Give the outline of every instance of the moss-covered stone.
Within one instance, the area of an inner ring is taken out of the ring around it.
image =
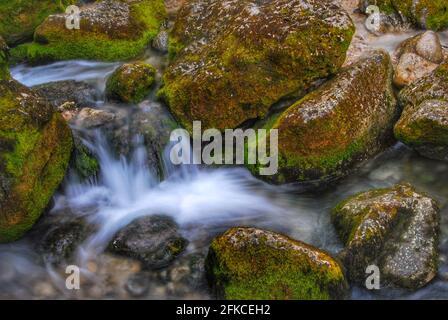
[[[116,100],[128,103],[138,103],[144,100],[148,95],[154,83],[156,71],[154,67],[149,64],[141,62],[135,62],[122,65],[111,75],[106,84],[106,94],[109,99]]]
[[[439,223],[439,209],[435,201],[425,195],[416,192],[410,185],[404,184],[390,188],[373,190],[355,195],[345,200],[335,207],[332,213],[332,219],[338,233],[345,246],[340,256],[346,268],[350,279],[363,285],[367,276],[366,271],[368,266],[375,265],[379,267],[382,287],[390,285],[412,289],[416,289],[423,286],[433,279],[437,272]]]
[[[402,19],[425,29],[436,30],[434,31],[442,30],[448,27],[448,2],[445,0],[417,0],[419,1],[411,0],[362,0],[360,3],[360,7],[363,13],[368,5],[378,5],[383,12],[387,14],[398,14]]]
[[[66,7],[77,2],[76,0],[6,0],[0,2],[0,36],[4,37],[6,41],[9,45],[15,45],[32,39],[35,29],[50,15],[56,13],[61,13],[65,11]]]
[[[324,299],[336,299],[343,298],[347,289],[347,285],[342,267],[328,254],[314,247],[279,234],[253,228],[238,228],[230,229],[222,235],[214,239],[210,247],[206,262],[206,269],[209,280],[215,290],[218,298],[231,299],[291,299],[295,300]]]
[[[320,186],[330,181],[343,177],[350,169],[361,161],[375,155],[389,145],[393,138],[392,129],[399,113],[392,87],[392,76],[393,70],[389,55],[383,51],[373,51],[354,65],[340,72],[337,76],[290,107],[277,118],[270,122],[273,128],[278,130],[279,169],[277,175],[264,177],[270,181],[278,183],[300,182]],[[259,171],[252,168],[255,175]]]
[[[71,160],[71,167],[82,181],[83,180],[96,176],[100,168],[99,162],[94,155],[82,141],[81,137],[77,135],[81,134],[77,132],[74,136],[74,147],[73,154]]]
[[[13,80],[9,77],[0,77],[0,220],[0,242],[14,241],[19,238],[32,227],[47,205],[65,175],[73,145],[71,131],[59,113],[54,113],[49,103],[33,91]]]
[[[0,79],[5,79],[10,77],[8,67],[9,49],[6,43],[2,37],[0,35]]]
[[[420,79],[401,91],[399,95],[400,104],[404,107],[403,113],[394,130],[396,138],[411,147],[416,149],[419,153],[430,158],[442,160],[448,160],[448,63],[444,63],[437,68],[434,72]]]
[[[216,0],[197,0],[186,2],[179,12],[169,40],[169,51],[172,61],[164,75],[164,85],[159,94],[166,100],[179,123],[190,130],[194,120],[201,120],[203,129],[212,128],[223,129],[236,127],[248,120],[265,116],[271,106],[284,97],[303,93],[315,81],[335,73],[345,61],[346,52],[354,32],[354,27],[348,15],[334,0],[278,0],[261,2],[249,0],[220,1]]]
[[[138,56],[158,33],[159,27],[165,16],[165,8],[162,0],[140,0],[136,1],[116,0],[107,0],[87,5],[81,8],[80,30],[68,30],[65,25],[67,14],[51,15],[37,28],[34,37],[34,42],[18,46],[11,51],[13,62],[25,60],[35,63],[57,60],[80,59],[111,61],[125,60]]]

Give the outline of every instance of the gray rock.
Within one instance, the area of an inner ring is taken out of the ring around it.
[[[415,191],[410,185],[405,184],[386,189],[373,190],[353,196],[343,201],[333,210],[332,218],[339,236],[346,246],[339,256],[348,270],[349,279],[364,285],[367,267],[371,265],[379,266],[382,286],[389,285],[410,289],[417,289],[429,283],[437,274],[439,223],[439,209],[437,203],[432,199]]]
[[[401,56],[398,64],[395,71],[394,80],[394,84],[399,87],[403,87],[408,85],[412,83],[435,70],[438,66],[438,65],[427,60],[416,54],[412,53],[406,53]]]
[[[169,35],[167,30],[163,30],[159,32],[159,34],[153,39],[152,46],[153,48],[163,53],[167,53],[168,51],[168,41]]]
[[[68,102],[73,102],[76,106],[78,108],[90,107],[94,105],[98,94],[96,88],[92,85],[85,82],[80,82],[72,80],[65,81],[61,81],[48,83],[32,87],[43,96],[46,97],[53,107],[57,108]]]
[[[440,65],[437,69],[430,74],[418,80],[401,91],[399,95],[400,103],[404,109],[400,119],[394,129],[396,138],[411,147],[417,150],[422,155],[433,159],[444,160],[448,160],[448,62]]]
[[[111,112],[104,110],[95,109],[89,108],[83,108],[77,115],[74,121],[74,125],[84,128],[92,128],[102,126],[107,124],[115,119],[115,115]]]
[[[170,218],[166,216],[148,216],[136,220],[117,233],[109,245],[109,249],[115,253],[138,259],[149,269],[159,269],[167,266],[179,255],[184,251],[189,242],[179,234],[176,223]]]

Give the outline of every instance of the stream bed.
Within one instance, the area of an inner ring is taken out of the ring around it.
[[[33,248],[37,230],[17,243],[0,245],[0,298],[13,299],[98,298],[189,299],[211,299],[203,274],[202,262],[212,238],[233,226],[253,226],[280,232],[336,254],[342,247],[330,220],[330,211],[341,200],[355,193],[373,188],[388,187],[400,182],[408,182],[438,200],[442,208],[439,275],[429,285],[415,292],[386,289],[374,292],[361,288],[352,288],[351,295],[352,299],[439,299],[448,297],[448,164],[423,158],[402,144],[397,144],[327,191],[311,194],[300,194],[292,187],[271,186],[254,178],[246,169],[239,167],[214,168],[197,166],[171,167],[165,156],[164,178],[160,179],[145,162],[146,150],[137,136],[131,155],[125,159],[112,152],[111,143],[100,130],[89,129],[87,142],[100,161],[100,172],[97,179],[80,183],[78,179],[68,176],[60,190],[54,197],[54,207],[41,219],[51,222],[59,219],[69,212],[71,216],[84,218],[95,227],[95,232],[76,249],[77,254],[76,263],[82,270],[81,290],[70,292],[65,289],[64,271],[45,264]],[[163,213],[171,217],[179,224],[180,232],[189,242],[185,257],[168,270],[150,272],[141,270],[141,266],[133,260],[115,257],[105,253],[108,244],[116,232],[138,217]],[[31,67],[20,64],[11,70],[13,77],[27,86],[32,86],[55,81],[70,80],[85,81],[95,85],[101,98],[104,92],[105,80],[120,64],[79,61],[66,61],[43,66]],[[402,41],[414,33],[387,36],[370,38],[371,46],[384,48],[390,52]],[[99,98],[94,108],[103,109],[114,108],[126,113],[146,105],[162,107],[153,95],[139,105],[110,105]],[[144,58],[162,71],[166,61],[149,50]],[[446,31],[441,37],[446,46],[448,40]],[[157,112],[158,108],[150,108],[146,112]],[[133,123],[125,123],[128,128]]]

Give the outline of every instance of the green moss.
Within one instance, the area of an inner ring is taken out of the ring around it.
[[[76,0],[6,0],[0,2],[0,36],[4,37],[8,44],[13,45],[27,40],[31,40],[35,29],[39,25],[51,14],[63,12],[65,11],[66,7],[77,2]]]
[[[51,107],[38,99],[33,92],[12,80],[2,80],[0,84],[0,140],[9,142],[9,148],[2,149],[1,156],[0,177],[3,186],[7,186],[5,190],[6,198],[0,199],[2,210],[0,218],[0,242],[14,241],[22,236],[34,224],[48,204],[56,189],[64,177],[68,164],[73,144],[71,132],[66,123],[59,114],[52,114]]]
[[[281,40],[263,33],[270,30],[249,30],[242,35],[238,31],[226,32],[215,30],[218,25],[214,19],[199,20],[197,28],[193,27],[187,13],[182,11],[170,36],[170,57],[172,62],[163,76],[163,86],[158,94],[168,103],[177,121],[190,131],[193,120],[201,120],[204,129],[211,128],[223,129],[236,128],[248,120],[263,118],[268,112],[271,106],[286,97],[295,96],[302,93],[316,80],[334,74],[345,61],[345,55],[354,32],[354,26],[336,28],[316,19],[312,20],[312,27],[292,31]],[[210,34],[216,33],[207,45],[190,48],[191,42],[198,41],[203,37],[212,37],[208,34],[202,35],[200,30],[210,30]],[[281,29],[285,21],[280,19],[271,23],[273,29],[277,23]],[[231,21],[228,28],[238,30]],[[214,13],[207,13],[211,18]],[[188,72],[182,71],[186,69],[192,69]]]
[[[311,299],[332,299],[341,298],[346,285],[343,272],[339,265],[326,254],[316,249],[291,239],[284,237],[292,246],[296,246],[301,249],[280,245],[277,249],[265,236],[258,237],[256,246],[253,242],[248,242],[235,248],[229,237],[237,237],[236,232],[245,228],[232,228],[222,236],[215,239],[211,244],[206,266],[207,271],[218,293],[218,297],[222,297],[226,299],[255,299],[259,300],[288,299],[306,300]]]
[[[156,71],[154,67],[146,63],[141,62],[132,63],[123,65],[114,72],[108,80],[106,86],[106,94],[108,98],[125,102],[139,103],[147,97],[153,84],[154,84]]]
[[[57,60],[84,59],[91,60],[112,61],[127,60],[136,57],[141,54],[153,38],[157,35],[159,27],[166,15],[162,0],[144,0],[130,5],[134,24],[129,31],[124,30],[119,32],[129,33],[125,36],[121,35],[120,37],[112,38],[106,33],[96,32],[81,29],[74,32],[69,31],[59,23],[44,22],[36,31],[35,42],[21,45],[11,50],[12,63],[20,62],[25,60],[31,63],[42,63]]]
[[[74,167],[81,179],[86,179],[96,175],[99,170],[99,164],[96,158],[90,155],[86,152],[84,151],[80,151],[76,150],[74,158],[73,156],[74,162]]]
[[[381,11],[388,14],[398,13],[409,21],[419,26],[425,27],[430,30],[439,31],[448,27],[448,4],[446,0],[421,0],[416,3],[415,1],[411,0],[372,0],[368,3],[378,5]]]

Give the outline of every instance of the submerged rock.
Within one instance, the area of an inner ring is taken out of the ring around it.
[[[106,84],[106,95],[109,99],[121,101],[127,103],[138,103],[144,100],[148,95],[152,86],[154,85],[156,71],[154,67],[149,64],[141,62],[136,62],[132,63],[128,63],[121,66],[111,75]]]
[[[32,39],[35,29],[46,19],[48,15],[61,12],[64,12],[66,7],[77,2],[76,0],[60,0],[58,1],[50,0],[28,1],[18,0],[9,0],[0,2],[0,36],[4,37],[7,43],[11,45],[16,45]]]
[[[175,118],[187,129],[191,129],[193,120],[202,121],[202,127],[219,129],[234,128],[249,120],[264,117],[272,105],[284,97],[301,94],[317,80],[335,73],[344,62],[346,52],[354,32],[354,26],[349,16],[335,0],[283,0],[265,1],[241,0],[222,1],[218,0],[196,0],[186,2],[179,11],[174,27],[170,35],[170,55],[172,60],[164,75],[164,86],[159,93],[168,103]]]
[[[359,194],[344,200],[333,210],[332,219],[339,235],[345,246],[340,256],[348,272],[349,278],[353,281],[364,284],[367,266],[374,265],[379,267],[382,286],[391,285],[411,289],[417,289],[425,285],[433,279],[437,273],[439,222],[439,210],[435,201],[425,195],[418,193],[409,185],[398,185],[391,188],[374,190]]]
[[[143,52],[145,48],[157,34],[160,25],[166,16],[163,0],[143,0],[129,1],[106,0],[82,6],[80,14],[80,29],[69,30],[66,26],[67,14],[58,14],[49,16],[36,30],[33,43],[21,45],[11,51],[15,61],[25,60],[35,63],[57,60],[82,59],[110,61],[126,60],[137,56]]]
[[[435,32],[431,31],[426,32],[406,40],[398,47],[395,54],[398,64],[395,71],[394,82],[397,86],[402,87],[410,84],[435,70],[439,64],[443,61],[444,57],[443,49],[438,36]]]
[[[50,105],[40,95],[15,81],[11,79],[5,66],[5,75],[0,74],[0,206],[1,210],[0,219],[0,242],[6,242],[16,240],[32,227],[49,203],[51,198],[65,175],[73,145],[71,131],[59,113],[55,113]],[[4,56],[5,52],[1,52],[0,58]]]
[[[48,83],[35,86],[32,88],[48,99],[54,108],[58,108],[68,102],[74,103],[76,108],[90,107],[94,105],[97,99],[97,92],[96,87],[88,83],[71,80],[61,81]]]
[[[402,20],[405,23],[411,23],[422,28],[437,31],[442,30],[448,27],[448,3],[444,0],[419,1],[411,0],[361,0],[358,5],[363,13],[369,5],[378,5],[382,13],[391,17]]]
[[[167,266],[179,255],[183,252],[188,244],[188,241],[179,234],[176,223],[170,218],[166,216],[148,216],[136,220],[117,233],[109,245],[110,251],[140,260],[148,269],[159,269]]]
[[[214,239],[210,247],[206,265],[208,277],[218,298],[225,299],[263,299],[267,300],[276,299],[336,299],[343,298],[348,287],[344,275],[342,268],[331,256],[321,250],[279,234],[253,228],[232,228],[222,235]]]
[[[344,176],[355,166],[365,159],[371,158],[390,145],[393,140],[393,134],[392,130],[399,113],[392,87],[392,66],[389,55],[383,51],[375,51],[370,53],[355,64],[343,70],[332,79],[290,107],[277,118],[269,122],[268,128],[278,129],[279,169],[277,175],[264,177],[272,182],[281,183],[299,182],[315,186],[323,186],[328,183]],[[259,171],[253,170],[254,174]]]
[[[59,265],[64,262],[71,262],[78,247],[88,236],[91,232],[91,228],[81,219],[78,219],[50,226],[40,242],[38,249],[42,253],[44,261],[52,265]]]
[[[444,160],[448,160],[448,63],[445,62],[430,74],[415,82],[401,91],[399,95],[400,104],[404,107],[401,117],[395,127],[395,135],[398,140],[415,149],[422,155],[433,159]]]

